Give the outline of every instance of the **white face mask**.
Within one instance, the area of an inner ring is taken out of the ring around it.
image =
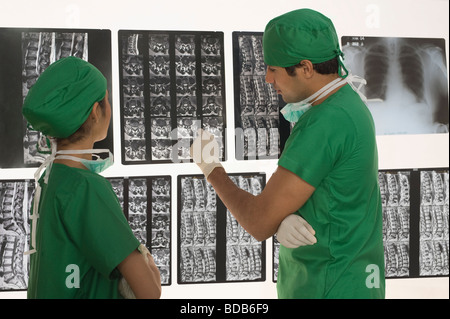
[[[296,123],[304,113],[310,109],[313,103],[319,100],[327,95],[332,91],[339,87],[349,83],[354,90],[359,94],[364,102],[366,99],[359,91],[362,84],[365,84],[365,80],[359,77],[349,74],[345,79],[340,77],[332,81],[323,87],[315,93],[309,97],[299,102],[289,103],[284,107],[280,111],[283,115],[286,120],[292,123]],[[363,83],[356,89],[351,82],[358,82]]]
[[[327,95],[330,92],[340,86],[344,85],[347,82],[342,78],[338,77],[338,78],[332,81],[323,87],[315,93],[309,97],[299,102],[289,103],[280,111],[288,122],[294,123],[297,122],[304,113],[311,107],[313,103]]]

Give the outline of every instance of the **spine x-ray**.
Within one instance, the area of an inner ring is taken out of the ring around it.
[[[150,177],[110,178],[111,183],[134,234],[138,240],[148,248],[152,255],[156,265],[159,269],[161,278],[162,285],[171,285],[171,176],[152,176]]]
[[[191,283],[200,283],[246,281],[261,281],[265,279],[265,243],[257,241],[242,228],[220,200],[212,187],[203,176],[197,175],[178,177],[179,192],[178,205],[178,220],[179,227],[178,258],[179,262],[178,283],[182,284]],[[265,185],[265,174],[231,174],[230,178],[241,188],[256,195],[260,193]]]
[[[449,275],[449,171],[432,170],[430,171],[420,171],[421,187],[420,196],[420,276]]]
[[[385,278],[408,278],[449,276],[449,168],[440,169],[430,169],[380,170],[378,174],[380,190],[383,220],[383,238],[385,261]],[[280,243],[273,237],[273,281],[277,282]]]
[[[24,256],[24,252],[29,250],[29,221],[28,217],[34,192],[34,181],[28,181],[24,180],[20,181],[8,181],[4,180],[0,182],[0,290],[23,290],[27,289],[28,279],[28,256]]]
[[[235,106],[236,148],[236,159],[241,160],[278,158],[281,150],[281,145],[280,125],[280,121],[285,121],[280,116],[279,109],[285,104],[278,96],[274,88],[265,81],[266,67],[263,59],[262,40],[262,32],[233,32],[234,70]]]
[[[368,106],[374,118],[377,135],[447,133],[449,128],[448,85],[445,46],[445,39],[419,38],[392,38],[349,36],[343,36],[342,41],[342,49],[345,55],[344,63],[351,72],[366,79],[367,84],[361,91],[368,99]]]
[[[385,277],[404,277],[409,276],[410,226],[410,171],[382,171],[378,173],[383,215],[383,236],[385,259]]]
[[[220,150],[219,159],[225,160],[225,95],[223,33],[217,32],[134,31],[119,31],[119,47],[121,79],[122,159],[123,164],[190,162],[189,146],[197,134],[198,129],[202,128],[214,135],[219,145]]]
[[[118,198],[124,213],[136,238],[150,250],[154,260],[160,271],[162,285],[171,285],[171,176],[146,176],[144,177],[116,178],[108,178]],[[28,281],[29,259],[24,252],[29,250],[30,230],[29,213],[34,195],[35,185],[34,180],[22,180],[18,181],[0,180],[0,290],[26,290]]]
[[[22,81],[23,101],[29,90],[34,84],[45,69],[51,64],[61,58],[72,56],[88,61],[88,33],[82,33],[68,32],[64,33],[56,32],[22,32],[22,52],[23,56]],[[24,139],[24,164],[34,164],[43,162],[48,153],[49,149],[46,140],[47,137],[35,130],[30,126],[26,124]]]
[[[41,164],[51,151],[47,137],[32,128],[22,115],[22,105],[30,89],[49,65],[62,58],[70,56],[75,56],[90,62],[98,68],[107,79],[107,88],[111,93],[111,43],[109,30],[36,29],[14,28],[0,28],[0,58],[2,62],[0,66],[0,104],[2,108],[2,115],[0,119],[0,131],[7,133],[0,136],[0,148],[9,150],[0,159],[0,168],[31,167],[36,167]],[[111,124],[106,139],[95,144],[95,148],[109,148],[113,153],[112,130]]]

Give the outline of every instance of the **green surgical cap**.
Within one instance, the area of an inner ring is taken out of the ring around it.
[[[101,101],[105,96],[107,87],[106,79],[99,70],[89,63],[81,59],[74,57],[67,57],[59,60],[51,64],[40,76],[36,82],[29,91],[23,106],[22,113],[33,129],[37,130],[48,136],[58,138],[66,138],[76,132],[87,119],[95,102]]]
[[[333,24],[331,20],[319,12],[309,9],[300,9],[283,14],[273,19],[267,24],[263,37],[264,62],[269,66],[288,67],[298,64],[302,60],[310,60],[313,64],[328,61],[338,56],[342,55],[339,45],[337,34]]]

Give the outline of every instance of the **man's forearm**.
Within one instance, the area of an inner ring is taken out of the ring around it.
[[[263,200],[260,196],[255,196],[239,188],[228,176],[224,169],[220,167],[214,169],[208,177],[208,181],[214,188],[217,194],[224,204],[237,220],[242,227],[255,238],[260,241],[267,239],[275,233],[279,224],[271,224],[271,219],[266,217],[267,212],[264,208]]]

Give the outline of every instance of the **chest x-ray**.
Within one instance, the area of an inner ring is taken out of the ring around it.
[[[449,128],[448,97],[447,71],[444,39],[392,38],[387,38],[352,36],[343,36],[342,41],[342,47],[346,66],[353,74],[361,76],[366,79],[367,84],[362,91],[368,99],[368,106],[373,116],[376,127],[377,135],[447,133]]]

